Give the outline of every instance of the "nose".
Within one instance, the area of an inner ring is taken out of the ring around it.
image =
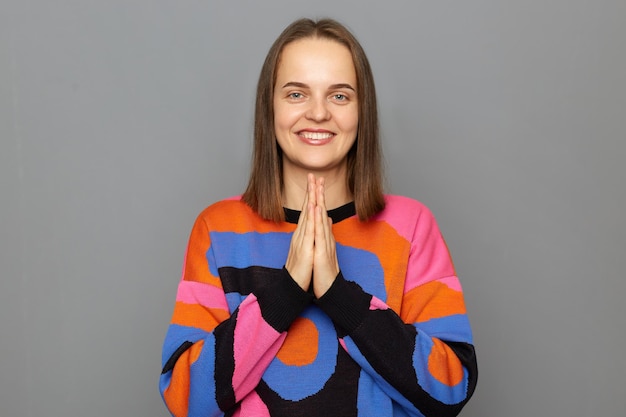
[[[330,118],[330,112],[328,108],[329,102],[324,98],[314,98],[309,101],[309,108],[307,109],[306,116],[309,120],[312,120],[318,122],[325,121]]]

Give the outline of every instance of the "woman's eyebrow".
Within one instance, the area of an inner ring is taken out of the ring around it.
[[[301,88],[305,89],[310,87],[308,85],[300,82],[290,81],[292,82],[287,82],[286,84],[282,86],[282,88],[291,87]]]
[[[329,87],[330,90],[341,89],[349,89],[356,92],[355,88],[350,85],[351,84],[345,83],[340,83],[338,84],[334,84]]]
[[[290,81],[283,85],[282,88],[293,87],[304,89],[310,88],[307,84],[299,82],[294,81]],[[345,83],[337,83],[339,84],[334,84],[330,86],[329,85],[329,90],[342,89],[349,89],[356,92],[355,88],[350,85],[351,84]]]

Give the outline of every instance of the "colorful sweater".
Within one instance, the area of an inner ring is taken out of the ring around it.
[[[290,242],[299,213],[286,209],[286,221],[279,223],[263,220],[239,199],[224,200],[203,210],[192,230],[172,319],[164,343],[160,391],[169,410],[175,417],[226,416],[322,416],[329,417],[352,416],[456,416],[475,390],[477,371],[472,338],[461,289],[445,243],[430,211],[418,201],[396,196],[386,196],[386,208],[367,223],[358,220],[352,203],[329,212],[337,245],[336,251],[341,272],[327,293],[319,299],[299,287],[284,268]]]

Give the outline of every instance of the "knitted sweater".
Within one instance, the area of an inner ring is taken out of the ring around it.
[[[265,221],[238,198],[217,202],[203,211],[193,226],[171,323],[164,342],[160,392],[170,412],[176,417],[225,416],[323,416],[328,417],[351,416],[456,416],[472,394],[476,385],[477,371],[472,337],[460,285],[444,241],[430,211],[421,203],[404,197],[386,196],[386,208],[366,223],[358,220],[352,203],[329,212],[341,271],[328,292],[318,299],[295,283],[284,267],[291,238],[299,213],[286,209],[286,222]]]

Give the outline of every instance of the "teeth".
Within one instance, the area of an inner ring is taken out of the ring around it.
[[[322,132],[302,132],[299,134],[305,138],[313,140],[318,140],[327,139],[333,136],[333,134],[332,133]]]

